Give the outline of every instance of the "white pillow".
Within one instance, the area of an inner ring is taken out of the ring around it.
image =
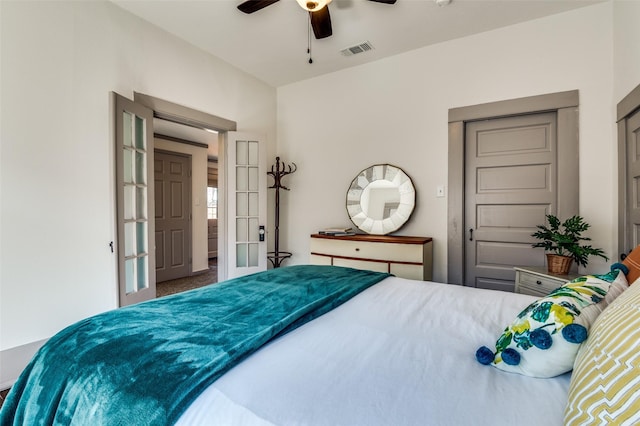
[[[604,308],[628,287],[624,272],[615,263],[608,274],[583,276],[565,284],[552,292],[547,296],[534,302],[519,314],[512,324],[507,327],[497,341],[495,353],[485,346],[481,347],[476,353],[477,360],[486,365],[490,364],[499,369],[528,376],[544,378],[556,376],[571,371],[580,345],[586,338],[590,327]]]

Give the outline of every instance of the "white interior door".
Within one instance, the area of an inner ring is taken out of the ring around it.
[[[228,225],[227,244],[227,279],[266,270],[267,266],[267,244],[264,229],[266,225],[267,189],[266,158],[266,146],[264,138],[254,135],[228,131],[225,145],[226,161],[225,165],[227,198],[226,220]]]
[[[116,143],[116,181],[117,203],[117,226],[118,236],[117,241],[119,292],[120,305],[124,306],[156,298],[155,273],[154,205],[148,201],[153,198],[153,180],[152,169],[149,165],[153,163],[153,129],[152,125],[153,115],[152,110],[114,93],[115,97]]]

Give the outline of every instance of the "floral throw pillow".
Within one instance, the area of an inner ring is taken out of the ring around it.
[[[495,343],[495,352],[485,346],[478,349],[475,357],[480,363],[493,366],[502,370],[540,378],[554,377],[572,370],[575,358],[581,343],[586,340],[589,328],[603,309],[628,287],[625,275],[626,266],[615,263],[608,274],[583,276],[567,283],[525,308],[504,331]]]

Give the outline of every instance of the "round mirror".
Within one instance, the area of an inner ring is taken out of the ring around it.
[[[378,164],[365,169],[356,176],[352,182],[347,193],[346,206],[350,219],[357,228],[369,234],[384,235],[396,231],[402,227],[410,217],[415,206],[415,189],[409,176],[400,168],[387,164]]]

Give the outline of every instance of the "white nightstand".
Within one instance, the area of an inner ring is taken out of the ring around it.
[[[572,280],[580,276],[577,274],[571,274],[564,275],[552,274],[548,272],[546,267],[541,267],[525,266],[523,267],[515,267],[516,274],[515,283],[515,292],[537,296],[545,296],[555,289]]]

